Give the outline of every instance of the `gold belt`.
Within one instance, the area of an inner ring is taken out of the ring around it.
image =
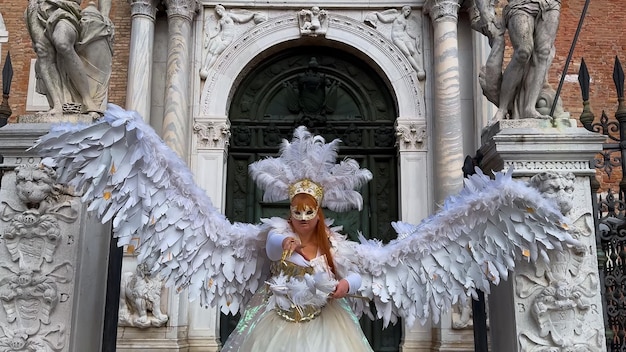
[[[304,322],[312,320],[320,315],[322,307],[312,306],[314,305],[296,306],[292,304],[291,308],[289,310],[285,310],[278,307],[274,308],[275,312],[281,317],[287,321],[292,322]],[[273,275],[283,274],[289,277],[302,277],[306,274],[313,274],[314,272],[313,267],[303,267],[287,261],[275,261],[270,264],[270,270]]]

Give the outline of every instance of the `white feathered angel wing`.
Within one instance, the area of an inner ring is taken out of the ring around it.
[[[263,268],[267,260],[264,248],[267,233],[260,225],[232,223],[214,207],[208,196],[194,182],[192,174],[184,163],[135,112],[128,111],[110,104],[102,119],[91,125],[62,125],[54,127],[33,146],[58,172],[60,182],[70,184],[83,193],[82,199],[103,223],[112,220],[114,233],[120,245],[127,245],[134,237],[139,239],[139,261],[167,279],[167,284],[179,288],[188,287],[190,299],[200,298],[203,305],[220,306],[224,313],[237,313],[264,280]]]
[[[498,284],[501,279],[507,279],[509,270],[514,270],[516,260],[536,261],[539,256],[547,261],[549,250],[562,250],[563,245],[578,245],[577,241],[568,233],[568,222],[554,203],[543,197],[538,190],[512,178],[510,173],[497,173],[494,181],[477,170],[478,174],[466,178],[465,187],[458,195],[448,198],[439,212],[416,225],[401,222],[393,223],[393,227],[398,233],[398,238],[385,245],[378,241],[362,239],[361,244],[340,241],[338,251],[343,251],[342,257],[353,257],[353,270],[361,274],[363,281],[359,294],[369,298],[375,303],[378,317],[384,320],[385,325],[401,316],[408,325],[413,325],[416,319],[424,323],[429,316],[437,323],[441,313],[449,310],[452,304],[465,301],[471,297],[477,297],[478,289],[488,293],[491,284]],[[369,313],[367,301],[355,300],[356,313]]]

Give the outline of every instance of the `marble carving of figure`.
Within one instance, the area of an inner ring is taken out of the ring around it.
[[[157,277],[151,277],[148,268],[144,265],[139,265],[135,273],[131,272],[126,272],[122,274],[120,290],[120,296],[119,324],[123,326],[132,326],[142,328],[146,328],[152,326],[158,327],[162,326],[168,321],[169,317],[161,311],[161,293],[163,286],[163,282]]]
[[[551,118],[545,114],[538,111],[536,105],[542,91],[548,70],[554,56],[554,43],[559,23],[561,0],[509,0],[501,16],[496,16],[493,0],[474,0],[477,12],[477,18],[474,22],[474,28],[487,36],[492,47],[481,82],[485,96],[499,107],[493,121],[508,118]],[[514,51],[511,59],[503,73],[504,36],[507,30]]]
[[[202,67],[200,71],[200,75],[202,79],[206,79],[209,70],[215,62],[217,58],[235,38],[236,32],[235,24],[240,23],[246,23],[253,20],[256,25],[266,20],[266,16],[257,12],[253,12],[245,10],[235,10],[227,11],[223,5],[219,4],[215,6],[215,13],[218,19],[215,28],[211,28],[211,21],[206,21],[205,28],[205,32],[203,48],[205,52],[205,56]]]
[[[108,17],[111,6],[111,0],[99,0],[97,9],[94,3],[90,3],[85,9],[81,11],[80,0],[60,0],[44,1],[30,0],[26,13],[27,27],[33,43],[33,47],[37,55],[36,73],[38,77],[37,91],[46,95],[51,108],[50,113],[74,112],[100,114],[105,96],[111,69],[113,27]]]
[[[298,14],[298,18],[300,26],[301,32],[304,35],[309,35],[313,36],[325,34],[327,25],[325,22],[328,15],[326,11],[314,5],[310,10],[306,9],[301,10]]]
[[[379,21],[392,24],[391,34],[391,38],[393,42],[407,58],[416,71],[419,80],[424,80],[426,76],[425,72],[420,62],[422,58],[421,43],[418,30],[414,32],[410,26],[410,17],[412,10],[410,6],[404,5],[399,12],[397,9],[391,9],[380,12],[374,12],[367,15],[365,21],[369,25],[376,28],[376,22]]]

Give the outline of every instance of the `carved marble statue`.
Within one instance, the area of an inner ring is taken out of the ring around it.
[[[320,35],[324,35],[328,28],[328,23],[327,18],[328,14],[327,11],[323,10],[316,6],[315,6],[310,9],[303,9],[298,13],[298,17],[300,28],[301,35],[315,36]]]
[[[416,71],[419,80],[424,80],[426,75],[421,63],[422,59],[421,40],[420,30],[414,27],[410,27],[414,24],[410,19],[412,8],[408,5],[404,5],[399,12],[397,9],[390,9],[380,12],[373,12],[366,15],[365,23],[375,28],[377,27],[377,22],[392,23],[391,34],[391,38],[393,42],[407,58]]]
[[[215,6],[215,13],[217,17],[217,23],[215,24],[210,21],[206,20],[203,46],[204,58],[202,67],[200,71],[200,75],[202,79],[206,79],[209,70],[215,62],[217,58],[235,38],[236,34],[235,24],[240,23],[246,23],[252,21],[256,24],[266,21],[267,17],[261,13],[244,10],[233,10],[227,11],[223,5],[219,4]]]
[[[554,56],[554,43],[559,23],[561,0],[509,0],[501,16],[496,15],[493,0],[474,0],[477,12],[473,21],[473,28],[487,36],[492,48],[481,76],[481,85],[485,96],[499,107],[493,121],[508,118],[516,119],[523,118],[550,118],[544,111],[538,112],[537,107],[538,99],[544,87],[548,70]],[[507,31],[513,48],[513,56],[503,73],[504,41],[505,30]]]
[[[113,26],[108,17],[112,0],[98,0],[98,7],[92,2],[81,11],[80,0],[54,0],[43,2],[35,0],[30,0],[26,13],[26,23],[37,57],[36,69],[37,81],[37,91],[47,97],[51,114],[66,113],[79,113],[90,114],[95,118],[101,114],[105,107],[109,79],[111,73],[112,55]]]
[[[150,275],[149,270],[146,265],[139,265],[135,273],[131,272],[127,272],[123,273],[121,281],[119,318],[119,324],[123,326],[130,326],[142,328],[163,326],[168,320],[168,316],[161,311],[161,293],[163,286],[163,281]]]

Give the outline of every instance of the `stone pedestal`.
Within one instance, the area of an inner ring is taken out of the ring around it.
[[[1,350],[82,351],[101,351],[107,277],[107,268],[110,228],[99,224],[93,217],[89,216],[74,191],[56,183],[54,171],[39,165],[39,159],[35,153],[26,151],[37,138],[48,131],[49,124],[10,124],[0,129],[0,154],[3,160],[0,164],[0,344]]]
[[[554,195],[558,200],[569,199],[571,208],[562,207],[572,222],[572,231],[580,242],[581,246],[550,254],[550,264],[541,261],[536,265],[520,261],[507,281],[494,288],[489,296],[490,331],[493,351],[568,351],[573,350],[596,351],[606,351],[599,278],[596,251],[590,184],[590,177],[595,177],[595,170],[588,164],[602,148],[604,137],[577,127],[575,120],[566,119],[556,121],[527,119],[500,121],[484,130],[482,152],[484,156],[482,165],[485,172],[514,168],[514,177],[526,179],[538,174],[548,175],[541,190],[548,196]]]

